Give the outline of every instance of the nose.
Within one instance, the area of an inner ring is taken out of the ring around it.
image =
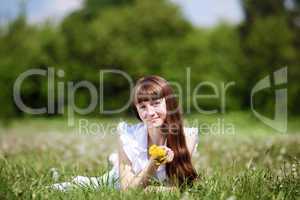
[[[155,116],[155,112],[152,106],[151,105],[147,105],[146,110],[148,117],[152,118],[153,117]]]

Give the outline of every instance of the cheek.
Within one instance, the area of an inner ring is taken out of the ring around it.
[[[160,110],[162,115],[166,116],[167,114],[167,109],[165,100],[163,100],[162,104],[161,102]]]
[[[161,118],[164,119],[165,119],[166,115],[167,115],[167,111],[166,111],[165,107],[162,107],[158,112]]]
[[[144,120],[146,117],[146,112],[138,110],[138,113],[141,119]]]

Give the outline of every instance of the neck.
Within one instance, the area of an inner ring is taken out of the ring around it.
[[[152,128],[148,128],[148,136],[151,141],[152,144],[160,145],[164,145],[165,141],[166,138],[164,136],[161,131],[159,127],[150,127]]]

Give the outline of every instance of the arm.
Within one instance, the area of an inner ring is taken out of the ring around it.
[[[122,144],[122,143],[119,138],[119,165],[120,185],[122,190],[127,190],[128,188],[141,186],[144,187],[148,184],[149,180],[150,177],[154,174],[158,167],[155,163],[155,161],[151,159],[147,165],[139,174],[135,175],[133,171],[131,163],[123,149]]]

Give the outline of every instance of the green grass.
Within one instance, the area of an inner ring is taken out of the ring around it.
[[[66,120],[61,118],[45,119],[29,119],[14,121],[8,126],[1,128],[0,141],[0,199],[222,199],[226,200],[243,199],[300,199],[300,136],[297,123],[298,119],[290,120],[288,134],[280,134],[267,127],[247,113],[231,113],[225,116],[225,121],[233,123],[235,127],[235,134],[231,135],[221,134],[200,134],[200,142],[193,160],[195,166],[201,177],[192,188],[188,188],[181,192],[173,193],[146,193],[139,189],[132,189],[127,192],[122,192],[106,187],[96,190],[85,188],[74,189],[67,192],[60,192],[52,190],[45,187],[57,182],[70,181],[72,176],[80,175],[87,176],[100,176],[108,170],[107,156],[116,149],[116,134],[101,135],[93,134],[79,134],[76,128],[66,127]],[[200,116],[194,115],[186,118],[190,125],[196,118],[202,123],[215,123],[217,116]],[[113,127],[120,119],[89,119],[90,123],[97,123]],[[51,172],[51,168],[56,168],[61,176],[54,182]]]

